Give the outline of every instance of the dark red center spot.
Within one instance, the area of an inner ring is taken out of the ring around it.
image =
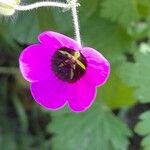
[[[87,62],[85,57],[84,57],[82,53],[80,53],[80,51],[78,56],[76,55],[76,51],[72,49],[66,48],[65,47],[57,50],[53,56],[52,61],[52,68],[57,77],[62,80],[68,82],[72,83],[77,81],[78,80],[85,74],[87,66]]]

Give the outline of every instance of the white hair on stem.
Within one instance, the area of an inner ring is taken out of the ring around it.
[[[34,2],[36,3],[22,5],[20,0],[12,0],[10,1],[16,1],[16,2],[15,4],[11,3],[13,4],[7,2],[7,4],[5,1],[1,3],[4,4],[1,6],[5,5],[6,5],[6,6],[11,8],[11,10],[15,12],[15,10],[18,11],[27,11],[35,9],[42,7],[56,7],[63,8],[65,10],[69,10],[71,9],[73,21],[75,37],[76,37],[76,40],[80,46],[81,44],[80,30],[79,23],[77,9],[78,5],[79,7],[80,5],[81,4],[77,3],[77,0],[67,0],[67,2],[66,3],[53,1],[48,1]],[[17,4],[17,1],[19,2]],[[12,14],[13,16],[13,13]]]
[[[79,23],[77,9],[78,5],[79,7],[80,5],[81,4],[77,3],[77,0],[67,0],[67,3],[58,2],[54,1],[53,2],[49,1],[45,1],[33,3],[34,4],[24,5],[17,5],[15,8],[15,10],[21,11],[25,11],[35,9],[42,7],[59,7],[64,9],[65,10],[71,9],[72,13],[73,22],[74,26],[74,29],[76,40],[80,46],[81,44],[80,30]]]
[[[24,11],[35,9],[42,7],[54,7],[67,8],[68,4],[64,3],[56,2],[44,1],[42,2],[37,2],[32,4],[26,5],[17,5],[15,8],[15,10]]]

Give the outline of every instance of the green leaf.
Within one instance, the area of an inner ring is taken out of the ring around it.
[[[62,33],[66,33],[72,37],[73,37],[73,32],[74,28],[73,26],[72,17],[70,13],[67,12],[69,11],[62,12],[62,10],[59,10],[53,9],[53,15],[57,24],[58,29],[57,30],[57,31]],[[99,3],[99,0],[90,0],[86,1],[86,5],[84,0],[81,0],[80,3],[82,7],[78,7],[79,12],[78,15],[79,13],[80,24],[88,24],[86,23],[90,24],[89,20],[92,15],[94,14]]]
[[[132,24],[132,26],[130,28],[129,33],[130,31],[130,35],[136,40],[139,41],[141,40],[141,41],[147,37],[148,35],[149,37],[150,31],[150,22],[138,22],[140,23]]]
[[[137,0],[138,2],[138,9],[141,16],[146,17],[149,15],[150,15],[150,6],[149,3],[150,5],[150,0],[144,0],[140,1],[142,0]]]
[[[42,31],[51,30],[55,30],[57,27],[57,25],[51,9],[49,8],[50,9],[40,8],[36,13],[38,21],[39,30]]]
[[[15,23],[10,23],[9,26],[10,31],[13,38],[20,43],[33,43],[37,42],[37,37],[40,32],[47,30],[54,30],[56,28],[56,24],[52,14],[50,10],[44,9],[38,9],[38,11],[32,11],[32,13],[27,12],[23,13],[20,14],[15,21]]]
[[[125,26],[129,25],[134,22],[138,20],[139,18],[139,13],[137,7],[137,1],[135,0],[116,0],[115,2],[111,0],[104,0],[102,4],[102,8],[100,14],[102,17],[107,18],[112,21],[118,22],[119,23]]]
[[[116,62],[116,61],[121,59],[121,56],[124,51],[128,49],[131,49],[132,43],[133,42],[131,37],[130,36],[127,32],[125,28],[123,28],[119,25],[115,23],[111,23],[111,22],[95,16],[93,16],[88,20],[88,24],[83,24],[82,28],[81,26],[84,43],[86,43],[86,46],[94,47],[95,48],[105,55],[111,62]]]
[[[28,12],[20,14],[16,21],[14,22],[16,23],[10,23],[10,26],[9,27],[13,38],[20,43],[33,43],[37,42],[37,36],[39,33],[38,21],[35,13],[29,13]]]
[[[140,122],[138,122],[135,128],[135,131],[139,134],[145,137],[143,139],[142,141],[141,144],[143,146],[143,150],[149,150],[150,146],[150,111],[146,111],[148,112],[144,112],[140,117]]]
[[[115,66],[114,68],[112,65],[111,70],[112,70],[109,78],[107,82],[103,87],[99,88],[99,92],[98,93],[101,98],[105,103],[112,108],[118,108],[122,107],[129,106],[133,105],[136,101],[133,94],[134,88],[130,87],[126,84],[122,82],[122,81],[118,76],[116,72]]]
[[[67,33],[70,31],[70,32],[73,36],[73,29],[72,18],[70,14],[69,15],[68,11],[66,12],[62,12],[62,10],[56,10],[54,8],[52,11],[54,19],[55,17],[55,22],[56,22],[58,29],[57,27],[57,32],[64,33],[62,34]]]
[[[3,150],[17,150],[17,144],[14,137],[14,133],[4,133],[3,135],[2,133],[2,137],[0,133],[0,149]]]
[[[115,116],[114,116],[106,106],[101,106],[101,104],[97,102],[89,109],[89,110],[83,113],[77,114],[66,112],[63,109],[62,113],[58,112],[52,114],[53,118],[52,122],[48,126],[48,130],[49,132],[54,134],[53,138],[52,139],[52,146],[53,150],[78,150],[76,149],[85,150],[127,150],[128,144],[129,144],[128,139],[128,138],[131,134],[131,133],[127,126],[122,122]]]
[[[141,46],[141,51],[136,52],[135,57],[135,63],[131,63],[127,62],[122,63],[122,64],[118,70],[118,73],[120,77],[121,77],[124,82],[131,86],[136,88],[135,93],[135,95],[140,102],[145,103],[150,102],[150,95],[149,88],[148,88],[150,84],[150,77],[149,79],[150,71],[150,64],[149,66],[150,60],[150,48],[144,47],[144,49],[143,50],[143,46]]]
[[[96,11],[98,4],[99,6],[100,1],[98,0],[93,0],[95,1],[91,0],[86,1],[86,5],[84,0],[81,0],[81,7],[79,7],[79,18],[82,18],[80,19],[81,23],[85,22],[83,23],[87,23],[88,19],[90,18],[92,14],[94,14],[95,10]],[[85,17],[82,17],[83,16]]]
[[[24,107],[23,106],[23,105],[20,100],[17,96],[14,96],[13,101],[14,99],[14,105],[18,116],[22,129],[21,127],[22,131],[23,132],[27,132],[28,128],[28,120],[26,112]]]
[[[18,49],[18,46],[12,38],[11,34],[8,28],[8,24],[3,20],[2,21],[0,24],[0,35],[1,47],[1,49],[3,45],[9,45],[6,47],[8,47],[14,50]]]

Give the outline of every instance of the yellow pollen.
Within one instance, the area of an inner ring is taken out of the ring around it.
[[[80,56],[80,51],[79,53],[78,51],[74,53],[74,56],[77,60]]]
[[[80,51],[79,53],[78,51],[73,54],[75,55],[72,55],[69,53],[65,51],[59,51],[60,53],[65,54],[70,58],[74,58],[72,59],[75,60],[80,67],[85,70],[86,69],[84,64],[79,60],[80,55]]]

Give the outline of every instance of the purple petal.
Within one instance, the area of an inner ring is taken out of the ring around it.
[[[110,72],[110,65],[106,58],[104,56],[94,49],[92,48],[86,47],[82,49],[82,52],[83,54],[86,58],[88,62],[88,64],[85,76],[83,77],[87,78],[92,81],[94,85],[99,86],[103,85],[107,80],[109,76]]]
[[[65,104],[67,99],[66,96],[66,88],[67,88],[66,84],[62,82],[55,77],[51,78],[49,78],[39,82],[33,83],[31,83],[31,91],[32,95],[36,102],[42,106],[47,109],[54,110],[56,110],[62,108]]]
[[[47,48],[46,46],[39,44],[34,44],[34,45],[27,47],[21,54],[19,60],[19,64],[21,72],[23,76],[27,81],[32,82],[36,82],[42,79],[44,79],[48,77],[51,73],[51,66],[50,68],[51,62],[51,57],[53,54],[55,50],[52,48]]]
[[[58,48],[65,47],[76,50],[80,50],[81,48],[77,43],[76,41],[62,34],[55,32],[50,31],[46,31],[46,32],[41,33],[38,38],[39,38],[39,41],[44,44],[47,45],[52,45],[55,47],[53,48]]]
[[[82,112],[86,110],[91,106],[95,99],[96,95],[96,87],[91,84],[86,80],[82,80],[84,79],[80,80],[76,83],[75,82],[72,86],[71,84],[69,90],[70,93],[68,94],[69,96],[68,104],[70,108],[73,112]]]

